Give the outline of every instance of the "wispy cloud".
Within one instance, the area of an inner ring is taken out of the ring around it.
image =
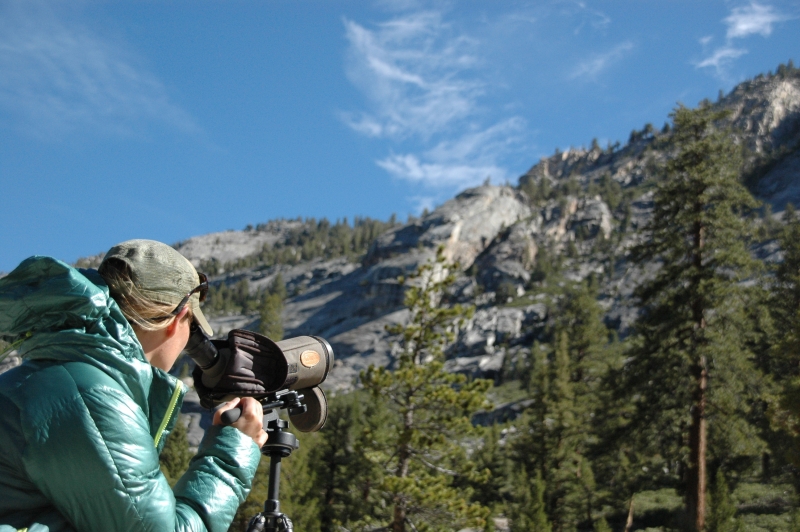
[[[510,178],[508,171],[497,162],[498,154],[508,153],[518,143],[525,127],[525,122],[519,118],[513,118],[483,130],[471,132],[443,141],[419,155],[411,154],[393,154],[379,161],[378,165],[394,176],[411,181],[442,186],[461,187],[478,184],[488,178],[495,182],[502,182]]]
[[[352,21],[345,20],[346,35],[350,45],[348,61],[348,74],[351,81],[363,91],[370,101],[370,111],[346,114],[345,119],[356,130],[371,136],[388,137],[404,137],[410,135],[430,136],[473,113],[484,85],[478,79],[469,77],[469,72],[476,64],[475,48],[477,43],[463,36],[447,36],[449,29],[438,12],[420,12],[379,24],[375,30],[370,30]]]
[[[141,65],[136,56],[84,26],[61,18],[47,4],[36,2],[9,2],[0,12],[0,109],[14,117],[18,126],[34,135],[46,138],[57,138],[78,128],[89,128],[114,134],[138,134],[148,123],[157,122],[187,132],[197,131],[197,127],[189,114],[170,101],[165,88],[158,78]]]
[[[590,80],[595,80],[601,73],[621,59],[634,48],[634,44],[628,40],[619,44],[609,51],[604,53],[594,54],[578,64],[568,77],[572,79],[582,78]]]
[[[714,51],[712,55],[697,63],[698,68],[711,67],[715,68],[718,72],[721,70],[735,59],[747,53],[747,49],[736,48],[729,46],[725,46]]]
[[[578,24],[572,32],[576,35],[580,34],[583,30],[587,26],[594,30],[598,30],[602,31],[606,30],[611,23],[611,18],[602,11],[589,7],[585,2],[581,1],[568,3],[563,12],[569,16],[578,16]]]
[[[343,121],[360,134],[387,140],[391,153],[376,163],[393,176],[429,187],[444,188],[463,187],[478,184],[490,176],[495,180],[506,179],[508,172],[500,162],[524,132],[524,122],[519,117],[512,117],[495,124],[484,124],[482,100],[489,88],[481,76],[482,59],[478,40],[458,32],[437,11],[419,11],[402,15],[369,28],[350,20],[345,20],[345,30],[349,45],[347,71],[349,78],[367,97],[367,109],[342,114]]]
[[[748,6],[733,8],[731,15],[724,19],[728,27],[726,35],[728,39],[745,37],[753,34],[757,34],[767,37],[771,34],[774,23],[782,21],[786,18],[778,13],[772,6],[764,5],[753,2]]]
[[[773,6],[752,2],[748,5],[733,8],[730,15],[722,20],[727,27],[725,43],[715,49],[705,58],[695,64],[697,68],[713,68],[715,73],[720,79],[727,80],[728,76],[727,69],[737,58],[747,53],[748,49],[735,45],[735,40],[744,38],[753,35],[760,35],[767,38],[771,33],[774,24],[787,19],[787,17],[779,13]],[[712,38],[708,36],[700,40],[704,48],[711,42]]]

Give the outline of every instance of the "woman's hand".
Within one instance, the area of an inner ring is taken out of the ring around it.
[[[236,428],[246,435],[252,438],[260,449],[266,443],[268,436],[263,427],[263,411],[261,403],[255,399],[250,397],[243,398],[235,398],[217,409],[212,420],[214,425],[223,425],[221,418],[222,413],[235,407],[240,407],[242,412],[238,420],[231,425]]]

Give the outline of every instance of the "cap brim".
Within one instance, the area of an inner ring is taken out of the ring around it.
[[[199,308],[193,308],[193,315],[194,319],[201,328],[209,337],[213,336],[213,330],[205,317],[202,312]]]

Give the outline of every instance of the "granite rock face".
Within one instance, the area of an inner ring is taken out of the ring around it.
[[[223,274],[216,282],[233,282],[243,276],[249,278],[251,290],[259,290],[280,273],[294,295],[286,300],[284,312],[286,335],[315,334],[329,339],[337,354],[336,368],[326,385],[335,390],[352,388],[359,371],[371,364],[391,365],[393,346],[384,326],[402,322],[408,315],[403,309],[404,287],[397,280],[434,256],[437,246],[444,246],[447,257],[459,262],[460,270],[451,298],[459,302],[478,305],[477,311],[448,353],[448,368],[478,376],[498,376],[514,357],[524,357],[532,341],[545,329],[554,300],[531,300],[527,307],[505,308],[506,297],[537,297],[534,274],[543,257],[560,261],[564,277],[576,281],[595,278],[607,325],[625,337],[638,314],[632,288],[654,272],[654,267],[635,268],[626,261],[627,252],[642,236],[636,231],[646,225],[652,211],[652,191],[639,185],[647,179],[662,177],[664,164],[672,155],[667,148],[670,132],[646,128],[623,146],[572,149],[542,159],[520,178],[520,189],[491,185],[468,189],[417,221],[389,231],[377,238],[361,263],[349,263],[342,259]],[[800,77],[764,78],[742,84],[716,105],[731,111],[729,120],[741,142],[747,145],[761,165],[769,163],[760,173],[753,190],[780,211],[787,201],[800,200],[800,157],[797,150],[800,128]],[[227,253],[218,260],[227,262],[278,240],[291,222],[275,222],[251,231],[206,235],[183,243],[180,249],[196,261]],[[569,181],[577,184],[567,197],[533,204],[524,192],[526,183],[540,184],[545,180],[552,188]],[[258,315],[215,317],[211,323],[223,333],[234,326],[258,327]],[[610,204],[607,196],[587,193],[605,178],[617,183],[627,202]]]
[[[379,235],[362,261],[314,259],[292,266],[224,268],[281,241],[300,221],[276,221],[243,230],[196,236],[175,246],[196,265],[212,260],[222,266],[212,282],[232,284],[246,278],[253,294],[265,288],[280,274],[291,295],[286,299],[283,314],[285,336],[316,335],[328,339],[337,355],[334,368],[324,386],[330,391],[347,390],[356,385],[359,372],[371,364],[391,366],[397,347],[384,328],[388,325],[406,322],[409,315],[402,305],[406,287],[397,281],[434,256],[437,248],[442,245],[448,258],[460,264],[450,299],[478,307],[447,353],[449,370],[496,379],[526,360],[532,345],[548,328],[558,301],[542,293],[537,277],[546,262],[558,263],[564,279],[579,281],[591,278],[597,288],[606,324],[624,338],[638,315],[633,287],[655,272],[656,265],[634,267],[627,259],[628,250],[644,236],[638,231],[647,224],[653,209],[652,190],[641,183],[664,177],[664,165],[670,158],[670,131],[647,127],[622,146],[575,148],[543,158],[521,176],[519,188],[487,185],[468,189],[418,220]],[[779,213],[788,202],[800,203],[800,78],[796,72],[790,76],[761,78],[741,84],[714,105],[730,111],[729,121],[739,142],[748,148],[747,180],[755,194]],[[221,336],[234,328],[258,328],[259,314],[213,316],[210,323]],[[190,435],[206,424],[190,397],[185,410],[189,416]],[[761,245],[754,253],[768,261],[781,261],[781,253],[774,242]],[[527,191],[561,187],[569,191],[557,199],[532,198]]]
[[[197,267],[204,261],[215,259],[224,264],[256,253],[264,247],[273,245],[284,236],[292,228],[301,224],[297,221],[278,220],[267,223],[257,229],[251,229],[243,231],[230,230],[192,237],[173,246]]]
[[[378,238],[365,259],[365,265],[375,265],[386,259],[407,254],[417,248],[434,249],[443,244],[448,259],[459,263],[464,267],[471,265],[477,256],[488,246],[501,230],[530,216],[530,209],[523,194],[510,187],[484,186],[466,190],[417,222],[388,232]]]

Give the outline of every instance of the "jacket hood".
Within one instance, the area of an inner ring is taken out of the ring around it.
[[[36,256],[25,260],[7,276],[0,280],[0,336],[8,341],[25,340],[16,350],[25,359],[36,361],[74,361],[87,363],[102,369],[129,391],[131,397],[147,411],[150,388],[154,378],[160,381],[174,379],[150,365],[134,332],[116,303],[110,296],[108,287],[96,270],[86,269],[79,270],[51,257]]]

